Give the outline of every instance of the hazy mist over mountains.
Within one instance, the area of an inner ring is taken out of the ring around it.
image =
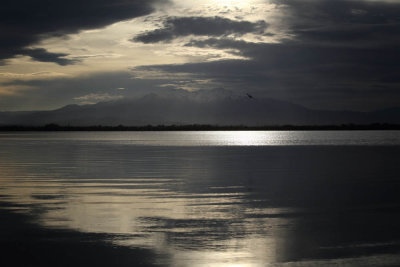
[[[312,110],[296,104],[268,98],[259,98],[255,95],[236,94],[228,90],[220,89],[202,90],[191,92],[183,90],[173,90],[157,93],[152,93],[139,97],[122,99],[85,105],[69,105],[56,110],[48,111],[0,112],[0,125],[27,125],[34,126],[55,123],[61,125],[82,126],[101,125],[114,126],[118,125],[137,126],[145,125],[198,124],[227,125],[243,125],[252,126],[292,124],[297,125],[320,125],[354,123],[360,124],[379,123],[400,123],[400,108],[396,108],[367,112],[341,111]]]

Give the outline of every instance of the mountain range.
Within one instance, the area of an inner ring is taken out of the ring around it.
[[[133,98],[127,98],[94,104],[80,105],[68,105],[59,109],[48,111],[34,111],[0,112],[0,125],[19,125],[40,126],[53,123],[65,126],[83,126],[102,125],[111,126],[122,125],[131,126],[154,125],[173,125],[195,124],[259,126],[266,125],[324,125],[341,124],[400,123],[400,107],[396,107],[368,112],[346,111],[332,111],[311,109],[295,104],[279,100],[267,98],[261,98],[251,95],[238,95],[223,89],[203,90],[193,92],[189,92],[182,90],[175,90],[164,93],[153,93]]]

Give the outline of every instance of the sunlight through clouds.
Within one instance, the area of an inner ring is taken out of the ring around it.
[[[61,25],[60,32],[40,35],[26,41],[29,45],[9,50],[0,61],[0,94],[9,94],[8,83],[23,83],[27,80],[38,84],[44,79],[56,80],[63,76],[78,80],[84,75],[93,77],[106,72],[133,72],[137,80],[158,83],[152,78],[169,79],[168,84],[180,84],[182,76],[193,79],[206,79],[213,82],[214,87],[184,86],[176,87],[187,90],[222,88],[240,92],[244,90],[255,92],[260,96],[288,101],[310,108],[319,109],[368,111],[399,105],[397,69],[393,69],[398,61],[398,16],[399,4],[395,1],[372,1],[362,0],[333,2],[325,0],[318,1],[308,0],[289,1],[283,0],[266,1],[262,0],[200,0],[195,3],[184,0],[151,0],[150,9],[142,10],[143,5],[133,6],[141,12],[120,10],[117,4],[110,7],[117,9],[116,17],[107,22],[106,18],[90,18],[87,26],[68,21]],[[73,99],[87,94],[86,91],[63,100],[61,95],[69,95],[64,89],[58,89],[61,97],[49,99],[48,103],[60,107]],[[38,91],[45,91],[49,88],[37,87],[38,95],[44,96]],[[43,108],[43,103],[28,108]],[[74,30],[64,30],[71,23]],[[133,3],[122,1],[121,5],[131,5]],[[11,103],[4,98],[0,104]],[[35,76],[31,73],[49,73]],[[185,73],[172,70],[185,69]],[[113,87],[119,88],[117,79]],[[161,74],[156,77],[152,71]],[[39,28],[44,31],[52,30]],[[186,68],[190,64],[193,68]]]

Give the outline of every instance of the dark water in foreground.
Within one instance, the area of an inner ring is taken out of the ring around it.
[[[355,132],[119,132],[97,133],[93,132],[57,133],[0,133],[0,249],[9,257],[19,257],[19,252],[30,257],[22,265],[41,266],[64,260],[76,266],[137,266],[141,265],[188,266],[400,266],[400,132],[393,131]],[[44,250],[52,253],[51,261],[46,261]]]

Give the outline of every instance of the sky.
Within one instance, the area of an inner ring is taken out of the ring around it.
[[[279,99],[315,109],[369,111],[400,105],[400,1],[396,0],[199,0],[195,1],[173,0],[36,0],[3,0],[0,12],[0,111],[39,110],[55,109],[70,104],[87,104],[139,96],[172,90],[185,90],[189,91],[221,89],[229,90],[239,95],[249,93],[256,97]]]

